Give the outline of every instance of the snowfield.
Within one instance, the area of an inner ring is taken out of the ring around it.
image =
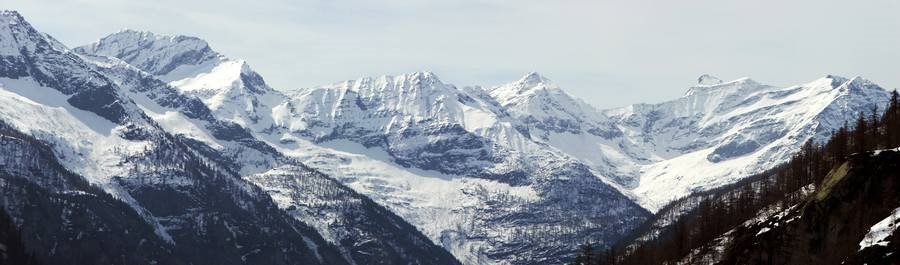
[[[885,239],[893,234],[900,222],[900,208],[896,208],[889,216],[872,226],[869,231],[859,243],[860,251],[866,248],[877,245],[886,246],[889,242]]]

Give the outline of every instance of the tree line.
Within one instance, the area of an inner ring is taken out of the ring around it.
[[[898,99],[898,92],[894,89],[887,108],[882,112],[875,108],[868,113],[859,113],[855,121],[847,122],[840,128],[832,132],[830,138],[824,143],[817,143],[811,139],[803,144],[799,151],[786,163],[760,174],[749,177],[742,181],[716,189],[700,192],[673,202],[660,210],[657,215],[612,248],[600,249],[590,242],[578,246],[579,254],[573,264],[582,265],[664,264],[676,262],[688,255],[694,250],[707,244],[733,228],[754,217],[761,211],[770,207],[781,209],[801,201],[809,191],[822,182],[830,170],[844,162],[848,155],[881,149],[900,147],[900,103]],[[667,217],[672,218],[668,226],[662,227],[654,222]],[[655,228],[659,234],[651,238],[638,238],[652,233]]]

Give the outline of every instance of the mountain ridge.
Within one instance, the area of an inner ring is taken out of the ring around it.
[[[711,76],[704,76],[679,99],[655,104],[637,104],[623,108],[599,110],[571,96],[547,78],[532,72],[509,84],[492,87],[458,87],[444,82],[432,72],[414,72],[409,74],[368,77],[316,87],[274,91],[278,96],[252,106],[259,111],[258,119],[230,119],[246,126],[258,137],[286,153],[292,153],[321,170],[333,174],[357,171],[357,162],[339,166],[325,156],[343,157],[341,161],[360,161],[360,166],[386,162],[392,170],[412,171],[412,179],[396,180],[376,173],[339,177],[343,182],[394,210],[407,213],[404,218],[418,220],[424,218],[411,210],[417,206],[403,206],[396,201],[409,202],[410,186],[403,182],[424,177],[418,170],[435,171],[450,179],[474,177],[511,185],[508,189],[546,181],[528,178],[538,172],[569,167],[598,179],[607,186],[652,211],[666,202],[695,191],[725,185],[784,161],[809,137],[824,137],[836,124],[819,125],[820,121],[851,119],[855,113],[883,103],[869,101],[879,96],[871,93],[877,86],[858,81],[846,89],[850,96],[827,94],[824,82],[785,88],[764,85],[747,77],[725,82]],[[826,114],[804,109],[787,112],[805,116],[800,119],[767,119],[768,115],[802,104],[799,99],[817,95],[808,101],[830,102],[844,97],[848,108],[824,108]],[[703,178],[684,179],[676,173],[668,174],[673,164],[690,164],[715,170]],[[332,149],[329,144],[347,140],[358,143],[363,147]],[[436,242],[441,242],[438,231],[421,221],[419,225]],[[367,155],[378,149],[386,150],[386,157]],[[841,78],[831,77],[827,83],[843,83]],[[740,132],[724,130],[739,123]],[[311,154],[298,154],[297,150],[316,150]],[[424,204],[428,199],[418,198],[413,205]],[[772,140],[778,144],[761,145]]]
[[[830,75],[806,84],[784,88],[766,85],[744,78],[726,82],[706,74],[680,98],[655,104],[641,104],[601,111],[572,96],[535,71],[511,83],[492,87],[457,87],[426,71],[391,76],[367,77],[316,87],[285,90],[273,89],[245,61],[226,58],[200,38],[124,30],[73,50],[28,26],[24,32],[0,30],[0,77],[11,106],[35,106],[43,117],[66,117],[62,124],[93,135],[77,144],[72,136],[26,127],[26,134],[74,148],[54,150],[69,167],[75,167],[72,157],[88,157],[80,161],[100,161],[119,172],[80,169],[94,181],[118,174],[116,195],[138,194],[131,206],[146,204],[152,211],[135,207],[136,212],[159,220],[152,212],[164,209],[146,198],[175,193],[146,191],[147,187],[166,189],[206,183],[203,174],[226,175],[235,191],[226,202],[241,204],[244,194],[285,222],[304,228],[302,254],[322,259],[317,246],[334,261],[365,262],[369,257],[359,253],[382,253],[391,264],[411,258],[421,263],[453,261],[448,252],[466,264],[532,264],[565,262],[575,256],[570,246],[590,239],[605,247],[622,237],[664,203],[691,192],[729,184],[785,160],[807,139],[822,139],[842,121],[884,103],[877,99],[887,93],[876,84],[858,77],[848,79]],[[165,146],[208,164],[212,169],[192,175],[182,175],[145,179],[126,179],[131,173],[123,165],[133,165],[139,173],[160,166],[136,143],[146,143],[145,150]],[[17,13],[4,12],[3,27],[14,29],[27,22]],[[172,220],[194,222],[190,218],[164,217],[154,225],[158,233],[172,230]],[[25,126],[15,109],[1,108],[0,117]],[[684,172],[703,168],[711,173],[687,179]],[[123,153],[96,150],[104,144],[126,149]],[[51,101],[34,96],[55,89]],[[38,41],[18,45],[21,35]],[[96,114],[110,122],[87,122]],[[46,111],[63,102],[63,109]]]
[[[259,138],[285,153],[290,154],[329,174],[342,174],[336,169],[349,160],[352,173],[359,166],[377,164],[410,173],[409,178],[399,179],[371,172],[361,177],[338,176],[337,178],[411,220],[436,243],[444,245],[466,263],[485,263],[504,262],[527,263],[563,259],[573,255],[558,253],[565,245],[587,235],[577,235],[575,230],[614,238],[626,231],[629,223],[615,221],[625,227],[598,228],[599,220],[613,220],[616,215],[626,215],[624,219],[643,218],[646,214],[579,164],[556,153],[541,151],[541,146],[530,142],[519,124],[483,88],[460,88],[443,82],[431,72],[415,72],[402,75],[364,78],[311,88],[272,92],[275,96],[256,105],[260,120],[242,120],[219,113],[215,116],[247,126]],[[473,226],[475,222],[494,223],[486,226],[502,226],[504,230],[521,231],[526,228],[514,226],[514,222],[527,223],[542,231],[559,227],[562,220],[557,215],[572,215],[576,209],[584,209],[583,223],[564,235],[549,237],[555,238],[550,248],[538,246],[519,231],[514,233],[515,243],[484,239],[508,237],[496,230]],[[430,184],[420,184],[437,172],[450,188],[441,196],[453,196],[456,204],[432,204],[431,199],[415,194],[412,188],[431,190]],[[381,149],[387,152],[387,161],[374,157],[358,157],[358,148],[350,154],[328,151],[327,144],[345,140],[352,141],[366,149]],[[589,200],[578,200],[562,193],[563,189],[572,189],[604,196]],[[529,217],[501,218],[522,214],[529,209],[544,211],[540,204],[552,204],[550,213]],[[529,245],[521,251],[536,251],[530,260],[508,249],[520,244]],[[453,224],[437,227],[431,225],[437,218],[448,219]],[[345,157],[337,161],[321,163],[325,156]],[[528,166],[525,161],[538,161],[538,157],[544,158],[540,165]],[[604,207],[626,209],[608,213],[599,209]],[[198,94],[207,106],[216,102]],[[484,212],[474,205],[489,204],[489,209]],[[501,195],[511,200],[494,202]],[[528,153],[509,148],[527,148]],[[317,150],[312,155],[299,150]],[[570,201],[577,207],[563,207]],[[182,84],[178,81],[169,83],[176,87]]]
[[[355,264],[372,257],[357,255],[358,251],[371,251],[387,262],[459,264],[449,253],[427,241],[420,233],[395,216],[369,201],[359,201],[359,194],[347,193],[349,189],[335,182],[319,181],[307,196],[320,199],[347,200],[358,198],[353,207],[328,212],[334,222],[358,218],[371,221],[344,224],[349,229],[358,228],[372,233],[354,238],[323,238],[324,230],[319,231],[296,215],[279,208],[263,185],[258,185],[243,177],[239,172],[255,172],[280,163],[302,166],[280,156],[276,150],[257,140],[244,127],[215,118],[206,106],[140,69],[107,57],[79,55],[46,39],[27,23],[3,24],[21,36],[29,36],[32,42],[23,44],[10,38],[0,38],[2,46],[39,47],[35,49],[18,48],[17,57],[4,57],[3,69],[21,65],[22,72],[2,73],[0,119],[15,128],[3,136],[20,134],[35,138],[36,145],[46,144],[52,148],[38,156],[61,164],[97,188],[88,192],[113,201],[110,209],[95,207],[80,199],[61,196],[69,193],[82,194],[84,190],[60,190],[48,183],[41,182],[39,173],[17,170],[11,179],[25,182],[14,187],[34,188],[37,192],[19,194],[21,198],[32,198],[41,192],[62,203],[61,207],[34,209],[13,197],[2,196],[2,204],[13,209],[17,219],[27,232],[43,226],[60,227],[76,232],[99,231],[112,231],[120,237],[84,241],[80,263],[106,263],[125,253],[110,249],[107,255],[92,255],[99,244],[113,244],[128,239],[129,230],[96,218],[70,225],[65,219],[34,220],[43,210],[52,216],[57,208],[90,216],[99,212],[120,210],[117,205],[127,205],[123,215],[105,215],[110,220],[150,228],[151,236],[135,228],[135,236],[153,237],[143,241],[132,238],[131,242],[145,242],[160,250],[132,256],[135,262],[247,264],[252,263],[281,264],[305,263]],[[30,233],[27,240],[37,247],[71,243],[55,236],[34,238]],[[40,256],[54,264],[67,264],[64,256],[72,252],[41,251]],[[189,139],[179,129],[186,127],[209,135],[201,140]],[[30,160],[32,156],[6,156],[14,162],[1,164],[2,170],[12,170],[17,159]],[[376,230],[378,220],[390,220],[392,225]],[[120,106],[121,112],[107,112],[108,106]],[[11,19],[23,19],[16,13],[4,12]],[[308,175],[305,179],[329,179],[321,175]],[[323,196],[325,189],[345,192]],[[311,172],[301,167],[295,176]],[[394,237],[408,239],[391,242]]]

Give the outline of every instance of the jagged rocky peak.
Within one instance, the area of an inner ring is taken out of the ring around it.
[[[492,88],[489,94],[512,116],[522,120],[527,124],[544,131],[567,132],[578,134],[586,131],[596,135],[605,137],[617,134],[615,129],[606,124],[607,118],[592,106],[570,95],[553,82],[537,73],[531,72],[514,82]]]
[[[17,11],[6,10],[2,10],[0,13],[0,27],[2,27],[4,31],[9,31],[11,27],[16,27],[20,25],[30,26],[24,19]]]
[[[411,88],[419,88],[439,86],[443,86],[445,84],[434,73],[427,71],[421,71],[402,75],[395,77],[387,77],[395,80],[395,81],[399,86],[408,87],[404,84],[412,85]]]
[[[331,85],[313,88],[314,89],[342,89],[360,92],[361,91],[377,91],[380,93],[390,92],[391,93],[409,93],[417,91],[429,91],[434,92],[454,90],[454,86],[442,82],[435,73],[427,71],[420,71],[398,75],[384,75],[376,77],[363,77],[353,80],[349,80]]]
[[[494,87],[490,89],[489,94],[499,103],[505,107],[514,108],[521,108],[530,105],[550,105],[549,108],[554,109],[563,110],[567,112],[573,111],[572,108],[579,109],[577,112],[587,111],[592,108],[585,103],[571,96],[563,90],[551,80],[535,72],[530,72],[518,80],[510,83]],[[546,111],[546,107],[538,107]]]
[[[151,32],[126,29],[105,37],[91,44],[76,48],[77,52],[87,54],[115,57],[123,60],[143,70],[156,75],[166,76],[174,73],[180,66],[198,66],[217,63],[225,59],[222,55],[212,49],[207,42],[199,38],[189,36],[156,34]]]
[[[7,65],[0,68],[0,72],[7,74],[15,73],[22,74],[27,65],[39,61],[37,54],[56,54],[53,56],[74,57],[69,55],[71,53],[67,47],[52,37],[37,30],[21,15],[16,11],[5,10],[0,12],[0,56],[7,57],[2,63]],[[22,75],[7,75],[7,77],[17,77]],[[58,61],[54,64],[64,64],[66,63]]]
[[[207,42],[199,38],[190,36],[157,34],[152,32],[125,29],[105,37],[94,43],[77,48],[76,52],[86,55],[117,58],[131,65],[149,73],[187,93],[203,92],[199,96],[205,99],[219,93],[248,92],[260,94],[274,90],[265,83],[261,75],[252,70],[244,60],[238,60],[230,59],[212,49]]]
[[[831,84],[832,82],[832,87],[837,87],[846,82],[850,79],[840,76],[829,74],[825,76],[821,79],[827,80],[830,80]]]
[[[722,83],[724,82],[720,79],[714,76],[707,74],[702,74],[698,79],[698,85],[704,86],[708,86],[717,85]]]
[[[540,89],[561,90],[558,86],[549,79],[536,72],[530,72],[521,78],[513,83],[495,88],[494,91],[501,92],[513,92],[516,94],[525,94],[529,92],[533,92]]]
[[[823,89],[836,89],[853,94],[868,94],[868,92],[873,91],[879,92],[885,89],[875,83],[860,76],[855,76],[851,78],[830,74],[802,86],[807,87],[815,87]]]
[[[534,86],[545,83],[551,84],[549,83],[553,83],[548,79],[536,72],[529,72],[529,73],[522,77],[519,81],[520,83],[532,86]]]
[[[863,88],[878,87],[878,85],[860,76],[855,76],[849,79],[844,77],[836,76],[831,76],[832,83],[834,88],[846,88],[850,89],[859,88]]]
[[[436,74],[433,73],[429,71],[419,71],[415,72],[404,75],[407,79],[412,80],[424,81],[431,82],[440,82],[440,81]]]
[[[490,95],[495,98],[498,102],[504,106],[508,106],[522,104],[534,98],[539,98],[545,100],[557,101],[559,100],[570,101],[574,99],[566,93],[550,80],[536,72],[530,72],[518,80],[510,83],[494,87],[489,91]]]
[[[23,49],[30,52],[36,50],[37,47],[43,45],[50,45],[45,36],[36,30],[16,11],[4,10],[0,12],[0,56],[20,56]]]
[[[844,84],[851,80],[851,78],[847,78],[842,76],[832,74],[828,74],[824,76],[808,83],[801,85],[808,87],[822,87],[834,89],[840,87]]]
[[[398,83],[408,83],[412,85],[423,86],[430,86],[438,84],[443,85],[442,81],[438,77],[437,75],[431,72],[427,71],[419,71],[410,73],[397,76],[382,76],[379,80],[385,80],[392,79]]]
[[[0,27],[2,27],[6,30],[11,27],[21,24],[27,24],[22,16],[16,11],[2,10],[0,13]]]

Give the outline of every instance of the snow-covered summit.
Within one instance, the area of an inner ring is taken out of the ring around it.
[[[20,24],[27,24],[23,17],[17,11],[7,10],[2,10],[0,13],[0,27],[4,28],[4,31],[8,31],[10,27],[14,27]]]
[[[199,72],[214,66],[225,59],[222,55],[213,50],[206,41],[196,37],[177,35],[165,35],[144,31],[126,29],[102,38],[96,42],[75,49],[81,53],[107,56],[119,58],[145,71],[162,77],[166,81],[173,81],[196,75]]]
[[[722,80],[717,77],[707,74],[702,74],[698,79],[698,85],[707,86],[715,85],[723,83],[723,80]]]
[[[16,11],[4,10],[0,12],[0,56],[20,56],[23,51],[27,52],[34,51],[40,45],[47,45],[44,35],[36,30]]]
[[[605,126],[605,118],[594,108],[588,104],[570,95],[549,79],[535,72],[531,72],[514,82],[494,87],[489,90],[490,95],[514,117],[533,127],[542,131],[552,131],[561,132],[565,131],[578,134],[587,131],[610,131],[609,126]]]
[[[875,87],[878,87],[878,85],[871,81],[860,76],[855,76],[852,78],[847,79],[847,78],[836,76],[831,76],[832,86],[838,89],[857,90],[855,91],[863,92]],[[833,86],[838,83],[841,84],[837,86]]]
[[[437,122],[445,124],[459,124],[471,131],[477,131],[494,126],[505,113],[498,111],[499,106],[481,89],[461,89],[451,84],[444,83],[433,73],[425,71],[398,75],[388,75],[377,77],[365,77],[324,86],[294,90],[287,93],[290,100],[278,108],[275,112],[276,123],[290,123],[293,130],[302,130],[317,137],[332,134],[332,127],[341,124],[351,124],[375,131],[397,131],[421,122]],[[289,109],[292,113],[287,117]]]
[[[490,94],[500,103],[505,106],[522,103],[530,98],[540,96],[545,96],[549,93],[554,93],[559,95],[569,97],[557,85],[550,80],[536,72],[530,72],[515,82],[495,87],[490,90]]]
[[[74,49],[83,55],[114,57],[156,76],[187,95],[199,98],[219,117],[243,125],[256,123],[262,114],[258,111],[268,109],[268,102],[278,101],[281,95],[266,84],[262,76],[252,70],[245,61],[230,59],[211,49],[207,42],[197,37],[164,35],[143,31],[123,30],[103,38],[97,42]]]

